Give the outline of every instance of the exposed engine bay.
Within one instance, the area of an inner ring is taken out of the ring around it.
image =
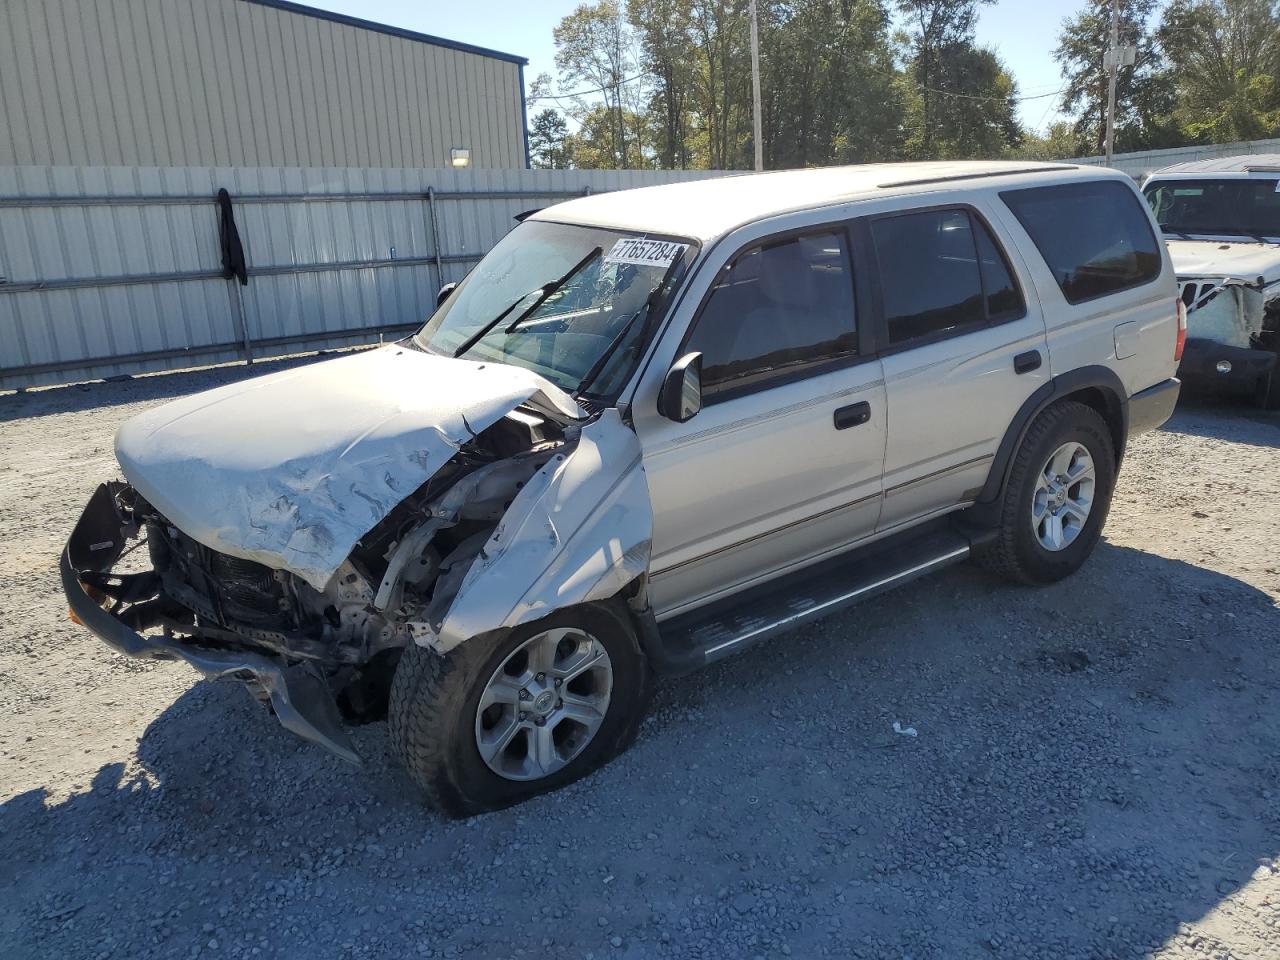
[[[1188,310],[1188,335],[1207,339],[1233,347],[1272,350],[1280,353],[1280,284],[1267,282],[1261,277],[1251,279],[1227,276],[1214,278],[1201,277],[1180,279],[1181,297]]]
[[[520,407],[494,422],[361,539],[322,591],[296,574],[213,550],[183,533],[128,484],[111,484],[111,494],[125,534],[145,541],[152,570],[134,574],[83,574],[81,579],[138,629],[157,626],[210,648],[243,650],[319,667],[351,719],[377,708],[377,692],[364,690],[356,697],[340,696],[350,685],[388,675],[399,650],[416,638],[435,636],[465,576],[521,488],[551,459],[573,445],[579,431]]]

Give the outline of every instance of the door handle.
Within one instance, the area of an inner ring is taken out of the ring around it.
[[[860,425],[869,421],[871,416],[870,403],[863,401],[854,404],[836,409],[833,415],[834,426],[837,431]]]
[[[1040,368],[1042,364],[1042,358],[1039,350],[1032,350],[1017,355],[1014,359],[1014,369],[1016,374],[1022,374],[1034,371]]]

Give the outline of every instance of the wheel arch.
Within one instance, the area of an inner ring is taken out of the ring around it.
[[[999,445],[986,481],[977,499],[983,505],[996,503],[1003,495],[1014,456],[1035,418],[1045,409],[1054,403],[1065,400],[1081,402],[1097,411],[1108,425],[1112,436],[1117,470],[1121,463],[1128,433],[1128,398],[1126,389],[1116,373],[1105,366],[1095,365],[1076,369],[1057,376],[1040,387],[1019,408]]]

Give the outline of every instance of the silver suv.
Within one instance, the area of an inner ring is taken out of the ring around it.
[[[395,753],[433,802],[456,815],[498,808],[579,778],[629,745],[643,716],[654,675],[687,672],[793,626],[971,556],[1020,583],[1047,584],[1076,571],[1097,544],[1128,436],[1161,425],[1173,409],[1185,318],[1168,255],[1135,185],[1117,173],[1056,164],[932,163],[786,172],[657,187],[584,198],[545,209],[520,222],[440,304],[422,330],[403,342],[217,389],[152,409],[122,426],[115,447],[125,479],[100,486],[62,554],[62,580],[74,617],[124,654],[185,660],[205,675],[244,681],[289,730],[358,762],[344,723],[387,714]],[[149,562],[118,563],[133,538],[146,539]]]

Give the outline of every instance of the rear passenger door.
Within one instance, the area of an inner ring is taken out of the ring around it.
[[[1011,236],[1023,230],[1040,254],[1028,256],[1031,277],[1041,292],[1046,311],[1051,365],[1055,374],[1103,365],[1115,372],[1129,396],[1172,375],[1177,323],[1174,302],[1177,292],[1167,251],[1155,233],[1150,213],[1133,184],[1116,178],[1007,190],[1000,194]]]
[[[1031,297],[985,212],[970,204],[901,210],[869,218],[860,225],[874,258],[889,419],[882,510],[878,528],[883,530],[975,500],[986,479],[999,444],[1016,411],[1049,376],[1045,328],[1037,302]]]

